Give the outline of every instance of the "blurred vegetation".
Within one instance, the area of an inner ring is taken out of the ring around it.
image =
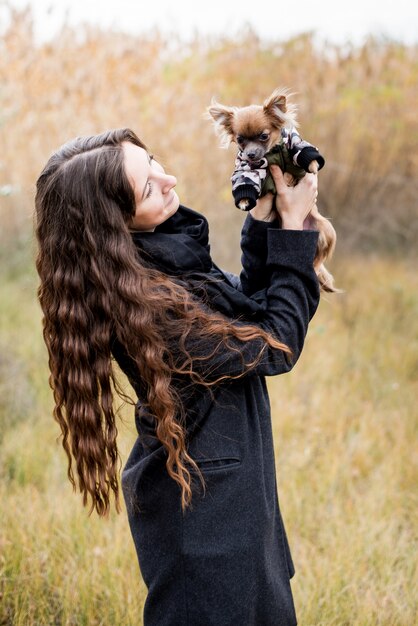
[[[298,105],[302,135],[320,147],[327,161],[321,176],[320,210],[333,220],[339,234],[339,251],[378,250],[394,253],[414,250],[418,231],[418,117],[415,110],[418,97],[418,48],[372,37],[361,47],[316,44],[312,33],[281,42],[263,42],[251,30],[243,31],[240,41],[223,38],[198,38],[187,44],[155,32],[136,37],[116,32],[104,32],[90,28],[65,28],[54,41],[37,46],[34,42],[31,11],[13,11],[11,23],[0,39],[0,202],[3,249],[25,247],[35,180],[52,150],[75,135],[96,133],[112,127],[130,126],[178,178],[178,189],[183,203],[203,211],[211,218],[216,238],[213,250],[230,263],[241,215],[231,210],[230,178],[236,149],[221,150],[211,124],[203,115],[213,96],[231,106],[262,102],[279,84],[290,88]]]
[[[409,626],[418,623],[417,516],[418,457],[416,453],[418,378],[418,274],[407,262],[358,256],[336,263],[335,272],[347,293],[323,299],[312,322],[302,357],[291,374],[269,380],[277,465],[279,495],[297,573],[292,583],[300,625],[309,626]],[[35,301],[35,272],[23,277],[3,280],[0,286],[2,364],[0,398],[0,498],[2,503],[0,529],[0,624],[11,626],[140,626],[146,590],[139,573],[126,515],[112,514],[109,521],[87,516],[79,495],[73,495],[66,474],[66,459],[58,439],[58,427],[52,418],[52,398],[47,382],[47,360],[40,330],[41,316]],[[135,439],[132,406],[122,407],[119,423],[119,446],[123,463]]]
[[[333,219],[339,237],[336,256],[330,267],[345,294],[324,297],[309,332],[303,356],[292,374],[270,380],[280,497],[297,571],[292,584],[301,625],[410,625],[418,623],[417,588],[417,496],[418,294],[416,263],[418,169],[417,136],[418,48],[370,38],[362,47],[319,45],[311,33],[283,42],[263,42],[250,30],[243,31],[241,40],[198,38],[187,44],[154,31],[140,37],[85,28],[65,28],[53,42],[35,45],[30,10],[11,11],[11,25],[0,36],[0,435],[0,624],[19,626],[51,625],[138,626],[145,595],[125,514],[106,521],[87,517],[79,496],[72,495],[57,426],[51,417],[52,403],[36,288],[32,218],[34,186],[37,176],[52,150],[75,135],[96,133],[112,127],[131,126],[177,178],[181,202],[205,213],[210,220],[213,255],[218,263],[233,271],[239,269],[239,231],[244,216],[232,206],[229,181],[235,150],[221,151],[210,123],[202,116],[212,97],[231,106],[263,101],[278,84],[295,91],[302,135],[319,146],[328,160],[320,178],[320,211]],[[121,457],[124,462],[135,438],[131,407],[122,407],[119,424]]]

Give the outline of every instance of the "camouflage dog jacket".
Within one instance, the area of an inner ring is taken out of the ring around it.
[[[283,172],[289,172],[296,179],[301,179],[309,170],[309,166],[312,161],[317,160],[319,170],[324,166],[325,160],[316,147],[301,138],[294,127],[287,129],[282,129],[280,142],[274,146],[260,161],[250,162],[242,158],[242,151],[238,152],[235,164],[235,169],[231,177],[233,198],[238,209],[241,200],[248,200],[248,205],[244,210],[250,210],[254,207],[258,198],[269,192],[275,194],[276,190],[273,179],[268,169],[270,164],[277,164]]]

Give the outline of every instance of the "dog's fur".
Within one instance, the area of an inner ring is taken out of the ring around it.
[[[260,105],[252,105],[244,107],[233,107],[222,105],[213,100],[206,114],[213,120],[216,132],[220,136],[222,147],[228,147],[234,141],[242,152],[241,157],[251,162],[257,162],[280,141],[282,128],[297,127],[296,106],[288,101],[289,95],[288,89],[277,89]],[[336,242],[336,233],[329,220],[320,214],[316,204],[305,222],[304,227],[319,230],[319,236],[317,250],[314,261],[314,267],[318,277],[321,289],[328,292],[340,291],[334,287],[334,278],[325,267],[324,262],[332,256]],[[317,173],[318,165],[316,161],[311,161],[309,168],[310,172]]]

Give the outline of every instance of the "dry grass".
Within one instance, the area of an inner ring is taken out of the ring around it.
[[[283,504],[298,573],[293,584],[303,625],[360,624],[411,625],[417,623],[417,503],[418,457],[416,451],[418,425],[416,401],[418,390],[418,278],[412,267],[380,260],[358,259],[353,263],[345,260],[337,272],[347,291],[344,295],[322,301],[319,314],[314,318],[301,362],[290,376],[271,380],[278,457],[279,487],[283,493]]]
[[[343,259],[333,269],[347,293],[323,300],[311,326],[302,358],[291,374],[270,380],[280,499],[297,570],[293,585],[300,622],[303,626],[360,625],[411,626],[418,620],[416,551],[418,538],[416,516],[418,471],[416,454],[418,373],[417,347],[418,277],[408,263],[366,258],[353,260]],[[58,429],[51,416],[51,400],[47,382],[46,356],[40,333],[40,315],[35,300],[36,279],[32,270],[3,282],[0,292],[2,326],[0,341],[2,358],[0,495],[3,507],[0,534],[1,605],[0,624],[31,626],[43,624],[138,626],[145,595],[125,515],[105,521],[87,517],[78,496],[73,495],[65,474],[65,456],[56,440]],[[120,448],[124,461],[135,438],[131,407],[121,413],[127,418],[120,426]]]
[[[220,151],[211,127],[202,115],[213,94],[228,104],[259,102],[279,83],[297,90],[303,134],[321,147],[328,160],[321,178],[321,210],[334,218],[340,238],[333,271],[346,294],[324,298],[311,326],[303,356],[292,374],[269,381],[273,408],[279,492],[297,571],[293,586],[300,622],[303,626],[382,625],[411,625],[418,622],[416,553],[417,541],[417,481],[418,279],[410,261],[399,257],[414,250],[417,234],[417,49],[389,42],[370,41],[359,49],[315,49],[310,35],[279,43],[264,43],[248,32],[245,47],[229,40],[196,41],[187,47],[154,34],[140,39],[114,33],[65,30],[53,45],[33,46],[30,13],[15,13],[10,28],[0,40],[0,242],[1,246],[0,317],[0,494],[2,505],[0,529],[0,624],[17,626],[68,625],[138,626],[145,593],[125,515],[106,521],[88,518],[66,479],[64,454],[55,440],[59,432],[51,417],[52,401],[47,382],[47,363],[35,293],[37,282],[33,266],[32,215],[34,181],[51,150],[74,135],[98,132],[110,127],[132,126],[178,177],[182,202],[203,211],[211,221],[214,258],[226,268],[237,271],[239,231],[242,215],[232,207],[229,179],[234,153]],[[127,422],[120,425],[120,449],[124,460],[135,438],[131,408],[122,412]],[[360,249],[400,253],[396,256],[358,255]]]
[[[340,234],[340,247],[395,249],[414,246],[418,232],[416,201],[418,193],[418,117],[415,110],[418,97],[418,48],[387,41],[370,40],[360,48],[315,45],[311,34],[282,42],[262,42],[250,31],[242,34],[246,44],[226,39],[197,39],[189,45],[153,33],[139,37],[90,29],[64,29],[55,42],[37,47],[33,41],[31,15],[29,10],[14,13],[11,25],[0,40],[0,142],[1,148],[0,189],[12,185],[12,195],[0,198],[4,243],[23,231],[31,213],[34,181],[52,150],[75,135],[96,133],[112,127],[131,126],[178,178],[181,201],[207,212],[218,231],[214,250],[220,254],[231,248],[230,177],[235,150],[221,151],[210,123],[202,117],[213,95],[222,102],[238,105],[263,101],[277,85],[287,85],[294,93],[300,108],[301,133],[319,146],[328,160],[321,176],[322,211],[334,220]]]

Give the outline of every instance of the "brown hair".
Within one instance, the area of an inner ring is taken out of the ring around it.
[[[263,339],[258,361],[267,345],[289,352],[288,348],[262,330],[249,325],[235,325],[219,314],[203,309],[187,290],[162,273],[145,266],[141,261],[129,231],[128,224],[135,211],[134,193],[124,170],[122,143],[127,141],[146,149],[144,145],[130,129],[118,129],[94,136],[79,137],[67,143],[52,155],[38,179],[35,203],[36,215],[36,233],[39,247],[36,264],[40,279],[38,294],[43,314],[43,336],[49,352],[50,382],[55,401],[54,416],[61,428],[63,446],[68,458],[68,476],[75,490],[77,485],[73,469],[74,460],[84,506],[91,497],[90,515],[95,508],[99,515],[108,514],[112,490],[119,510],[117,431],[113,406],[113,390],[126,399],[116,380],[112,367],[111,342],[115,336],[134,360],[144,396],[141,400],[156,420],[156,434],[167,452],[167,472],[180,485],[182,510],[190,505],[192,496],[190,467],[196,471],[204,486],[204,480],[196,464],[187,452],[184,423],[184,409],[172,381],[173,374],[185,376],[194,383],[209,387],[224,378],[208,381],[193,369],[193,360],[185,347],[188,337],[205,335],[219,339],[218,345],[228,347],[230,338],[245,341],[256,338]],[[174,357],[168,346],[174,341],[181,358]],[[210,353],[199,359],[210,359]]]

